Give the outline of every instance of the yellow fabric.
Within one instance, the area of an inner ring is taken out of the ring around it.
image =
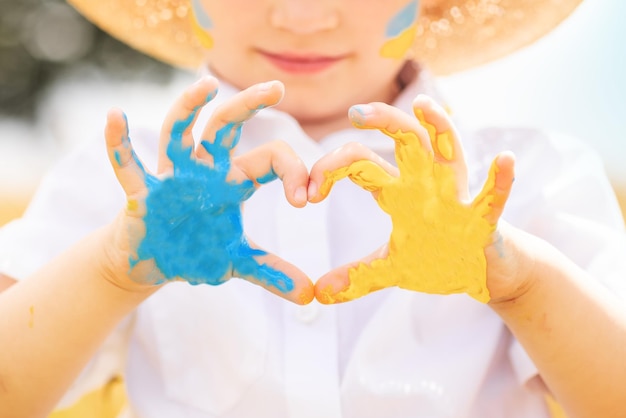
[[[109,382],[103,387],[86,394],[73,405],[53,412],[48,418],[117,418],[127,404],[127,399],[124,381],[120,378],[115,378]]]
[[[568,418],[561,406],[558,403],[551,395],[547,394],[545,397],[548,408],[550,415],[551,418]]]
[[[615,180],[614,179],[613,186],[615,191],[622,210],[622,212],[625,222],[626,220],[626,181],[619,182]]]
[[[24,212],[30,200],[31,195],[30,195],[29,191],[25,191],[18,193],[10,192],[0,189],[0,227],[10,221],[20,217]]]

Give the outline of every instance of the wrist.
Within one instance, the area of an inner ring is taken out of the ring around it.
[[[98,259],[98,275],[100,279],[126,292],[132,293],[140,295],[143,294],[149,295],[162,286],[150,282],[146,279],[140,281],[130,263],[132,254],[130,249],[128,233],[127,232],[129,228],[124,219],[126,215],[122,214],[117,217],[113,223],[105,226],[96,232],[96,238],[101,248]]]
[[[500,221],[498,229],[494,234],[494,242],[485,249],[487,264],[487,284],[491,297],[489,305],[513,303],[535,287],[537,283],[536,267],[539,262],[540,255],[547,245],[544,241],[525,232]]]

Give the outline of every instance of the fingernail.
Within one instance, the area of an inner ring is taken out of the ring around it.
[[[318,191],[318,187],[316,183],[312,181],[311,181],[308,186],[308,200],[310,200],[315,197],[316,197]]]
[[[295,201],[300,204],[308,202],[307,201],[307,191],[305,187],[303,186],[299,186],[296,190],[294,196]]]
[[[123,143],[126,148],[130,142],[129,131],[129,127],[127,115],[124,113],[122,113],[125,123],[125,135],[122,139]]]
[[[265,82],[258,85],[258,88],[260,92],[266,92],[270,90],[275,85],[275,81],[268,81],[270,82]]]
[[[203,76],[196,80],[193,85],[196,86],[201,84],[207,80],[208,80],[208,76]]]
[[[358,126],[364,124],[368,117],[374,113],[374,107],[370,105],[355,105],[350,108],[349,112],[349,116],[352,121]]]
[[[216,96],[218,92],[218,90],[217,88],[208,93],[205,99],[205,102],[208,102],[214,99]]]
[[[211,76],[206,75],[204,76],[203,76],[193,83],[192,88],[193,89],[195,89],[199,87],[206,82],[208,82],[211,78]],[[218,88],[216,88],[209,92],[208,92],[204,100],[204,104],[214,99],[218,92]],[[197,108],[201,107],[202,106],[198,106]]]

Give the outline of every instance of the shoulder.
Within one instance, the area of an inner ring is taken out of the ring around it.
[[[81,144],[56,162],[42,179],[23,216],[2,227],[0,231],[0,271],[14,278],[25,278],[37,268],[85,235],[104,224],[111,221],[124,206],[125,198],[122,188],[118,183],[109,162],[103,138],[97,138]],[[142,156],[154,161],[157,151],[157,146],[154,137],[140,133],[137,137],[137,148],[151,150]]]
[[[478,154],[491,154],[507,150],[514,152],[519,162],[530,161],[535,163],[547,160],[551,161],[552,165],[558,162],[565,164],[583,158],[591,162],[597,162],[601,160],[596,150],[589,144],[578,138],[558,132],[528,128],[514,127],[487,127],[475,131],[469,136],[473,146]],[[558,161],[553,160],[558,157]]]
[[[468,147],[470,170],[470,176],[473,180],[473,190],[477,190],[481,186],[489,165],[498,153],[507,150],[512,151],[515,155],[515,182],[506,212],[516,218],[524,225],[537,216],[545,217],[549,213],[555,216],[559,213],[617,226],[621,225],[622,217],[602,160],[598,152],[589,144],[580,139],[562,133],[523,128],[502,128],[498,127],[478,130],[469,137]]]
[[[497,154],[504,151],[510,151],[514,153],[516,161],[516,180],[530,179],[535,183],[540,178],[542,186],[557,181],[580,179],[590,179],[604,183],[608,181],[602,159],[597,151],[591,145],[576,137],[557,132],[525,128],[514,128],[491,127],[481,129],[470,134],[468,145],[470,160],[476,161],[482,171],[486,168]]]

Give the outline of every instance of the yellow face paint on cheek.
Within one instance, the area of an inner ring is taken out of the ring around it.
[[[320,186],[320,193],[327,194],[334,183],[346,176],[365,189],[379,191],[375,198],[380,207],[391,216],[393,229],[390,238],[387,257],[374,260],[369,264],[362,263],[349,271],[349,284],[343,289],[323,288],[318,297],[323,304],[352,300],[379,289],[394,286],[421,292],[439,294],[466,293],[485,304],[490,298],[486,283],[486,263],[484,249],[491,241],[495,226],[486,220],[493,198],[490,192],[495,185],[495,164],[491,169],[485,190],[470,205],[459,201],[455,175],[451,167],[434,161],[433,156],[425,151],[415,132],[384,132],[396,140],[396,158],[400,172],[400,177],[390,176],[373,162],[364,160],[326,174],[325,182]],[[447,155],[452,156],[451,136],[444,133],[434,136],[446,139]]]
[[[385,42],[380,51],[380,55],[384,58],[400,59],[404,58],[409,50],[415,42],[416,32],[416,27],[414,26],[405,31],[399,36]]]
[[[404,58],[407,52],[415,42],[416,32],[416,21],[418,6],[418,0],[410,1],[410,3],[394,16],[387,26],[385,34],[388,40],[382,46],[380,52],[381,56],[385,58],[400,59]]]
[[[200,0],[193,0],[192,5],[191,22],[194,33],[201,44],[203,46],[208,49],[212,48],[214,44],[213,39],[209,31],[213,25],[211,20],[204,10]]]

